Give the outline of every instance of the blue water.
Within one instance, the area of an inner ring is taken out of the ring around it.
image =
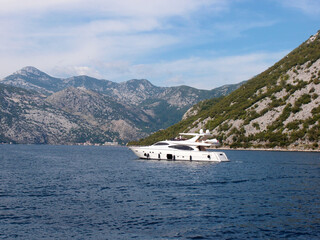
[[[0,145],[0,239],[7,239],[282,239],[320,239],[320,153],[237,151],[225,151],[232,162],[216,164],[212,163],[178,162],[137,160],[134,154],[124,147],[47,146],[43,145]]]

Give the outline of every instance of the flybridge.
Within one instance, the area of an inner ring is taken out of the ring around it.
[[[195,135],[199,136],[197,135],[202,136],[211,135],[209,130],[205,130],[207,131],[205,133],[203,129],[202,130],[201,128],[199,133],[179,133],[179,135],[184,135],[197,136]]]
[[[204,146],[208,146],[208,147],[213,145],[215,146],[219,146],[220,144],[220,143],[216,138],[210,139],[207,138],[212,135],[208,129],[205,133],[201,128],[199,133],[179,133],[180,136],[181,137],[175,140],[180,140],[182,139],[181,136],[194,136],[194,137],[188,140],[184,140],[187,142],[191,144],[193,143],[198,145],[199,144],[203,145]]]

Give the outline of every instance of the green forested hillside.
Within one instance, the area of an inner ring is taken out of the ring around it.
[[[132,144],[149,144],[157,140],[173,137],[179,132],[186,131],[192,132],[197,131],[201,128],[209,129],[218,139],[222,140],[224,146],[237,147],[252,147],[318,149],[320,142],[320,74],[320,36],[318,32],[270,68],[250,80],[238,89],[222,99],[205,101],[194,107],[198,109],[197,114],[190,117],[167,129],[158,132],[147,138]]]

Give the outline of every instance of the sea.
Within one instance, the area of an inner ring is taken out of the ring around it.
[[[0,145],[0,239],[152,239],[320,239],[320,153],[303,152],[242,151],[232,150],[224,151],[231,162],[210,163],[144,160],[139,160],[127,147],[67,146],[33,145]]]

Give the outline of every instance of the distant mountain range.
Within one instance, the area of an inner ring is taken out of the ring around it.
[[[147,80],[139,80],[135,79],[120,83],[83,76],[77,76],[63,79],[53,77],[33,67],[25,67],[0,81],[0,123],[0,142],[54,144],[62,144],[118,142],[122,144],[145,136],[157,130],[166,128],[180,121],[184,113],[192,106],[202,100],[224,96],[238,88],[242,83],[231,85],[227,85],[211,90],[201,90],[186,86],[170,87],[156,87]]]
[[[239,88],[220,100],[214,99],[204,101],[197,104],[187,111],[182,121],[164,130],[158,132],[140,141],[130,144],[150,144],[156,141],[170,138],[175,136],[180,132],[193,132],[203,128],[208,129],[221,141],[225,147],[240,148],[261,148],[307,150],[319,150],[320,140],[320,32],[318,32],[270,68],[248,81]]]

